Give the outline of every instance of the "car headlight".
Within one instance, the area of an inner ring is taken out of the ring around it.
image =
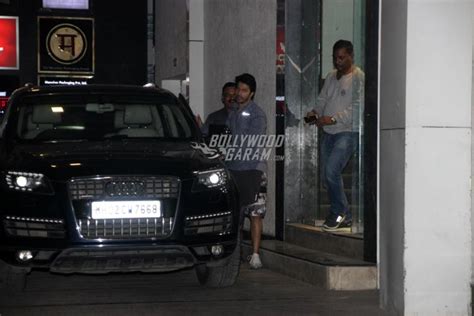
[[[198,171],[194,172],[196,175],[196,180],[194,184],[194,190],[199,190],[219,187],[224,186],[227,182],[227,172],[223,169],[214,169],[216,170]]]
[[[39,193],[46,194],[52,194],[53,192],[52,188],[47,178],[43,174],[26,172],[8,171],[5,175],[5,180],[7,185],[9,189],[18,191]]]

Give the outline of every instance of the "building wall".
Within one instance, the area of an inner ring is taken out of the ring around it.
[[[472,60],[472,1],[457,1],[455,5],[448,1],[438,1],[430,2],[410,0],[408,5],[407,60],[406,174],[405,243],[405,313],[410,314],[416,312],[434,315],[470,313],[471,293],[470,287],[471,271],[471,224],[470,196],[471,186],[470,146],[471,138],[471,70],[469,66]],[[429,52],[420,61],[419,52]],[[429,225],[418,225],[428,219]]]
[[[365,35],[366,16],[365,12],[367,0],[321,0],[322,4],[322,20],[321,33],[322,31],[321,48],[322,53],[321,60],[321,74],[323,79],[333,68],[332,52],[333,44],[338,40],[343,39],[351,41],[354,47],[354,63],[365,70]]]
[[[404,171],[405,157],[406,67],[406,54],[407,0],[382,1],[381,24],[381,31],[383,35],[380,39],[381,52],[380,59],[380,146],[380,184],[379,243],[379,255],[380,297],[382,305],[388,309],[403,310],[404,302],[404,295],[399,289],[403,289],[404,271],[403,263],[404,235],[405,192],[404,191],[405,175]]]
[[[276,61],[276,21],[277,7],[276,0],[205,0],[204,5],[204,15],[205,19],[204,28],[204,112],[206,116],[222,106],[220,99],[222,85],[228,81],[233,81],[236,75],[246,72],[253,74],[256,78],[257,86],[255,101],[265,112],[267,116],[267,132],[272,135],[275,131]],[[267,205],[268,211],[264,224],[264,232],[268,234],[274,234],[274,192],[274,163],[270,162],[268,166],[268,196]]]
[[[194,112],[201,115],[203,120],[212,112],[222,107],[221,98],[221,89],[225,82],[234,80],[235,76],[245,72],[253,74],[257,81],[257,91],[255,100],[264,110],[267,116],[267,130],[268,134],[275,132],[276,60],[276,15],[277,11],[276,0],[188,0],[155,0],[156,46],[156,81],[159,85],[163,79],[183,79],[189,71],[189,103]],[[268,199],[267,206],[269,210],[265,219],[264,232],[273,236],[275,219],[274,214],[274,162],[268,162]],[[185,59],[189,52],[189,65],[180,62]],[[174,58],[178,59],[175,67]]]
[[[155,0],[155,49],[156,59],[155,63],[156,83],[161,85],[161,81],[167,79],[185,79],[188,69],[188,23],[187,25],[188,14],[186,0]]]
[[[189,76],[189,95],[190,105],[196,115],[198,115],[202,118],[204,118],[204,98],[206,92],[204,88],[206,83],[205,80],[204,55],[205,28],[206,18],[204,6],[206,0],[189,0],[188,4],[189,6]]]
[[[381,19],[380,98],[381,128],[380,161],[380,277],[382,305],[398,314],[411,315],[469,315],[471,308],[471,193],[471,67],[466,68],[472,61],[472,3],[468,1],[458,1],[455,6],[449,1],[400,0],[383,2]]]
[[[147,47],[146,42],[146,23],[147,5],[145,1],[140,1],[132,5],[128,0],[118,0],[111,3],[105,1],[95,0],[90,1],[90,10],[85,11],[69,10],[49,10],[43,9],[41,0],[24,1],[14,0],[7,5],[0,4],[0,15],[8,15],[19,16],[20,58],[20,71],[0,71],[0,76],[5,75],[17,76],[21,86],[28,82],[37,84],[38,23],[37,16],[82,17],[94,17],[95,43],[95,72],[92,83],[133,84],[142,84],[146,82]]]
[[[334,69],[332,57],[332,47],[335,42],[340,39],[348,40],[354,43],[354,24],[356,19],[354,19],[354,8],[356,4],[354,0],[323,0],[322,3],[322,44],[322,53],[321,74],[324,79],[327,73]],[[360,54],[356,46],[355,60],[356,64],[360,66]]]
[[[145,84],[147,80],[147,1],[138,1],[132,4],[129,0],[120,0],[112,2],[97,0],[91,2],[91,6],[94,17],[96,40],[95,44],[96,54],[96,72],[94,83],[132,84],[139,85]]]
[[[471,128],[474,121],[474,54],[473,52],[472,61],[472,74],[471,97]],[[471,270],[472,274],[471,279],[471,291],[474,284],[474,236],[472,237],[471,252]],[[472,135],[471,142],[471,179],[474,179],[474,135]],[[471,183],[471,232],[474,232],[474,221],[472,218],[474,210],[474,191]],[[472,47],[474,53],[474,23],[473,25],[472,41],[473,49]],[[471,14],[474,18],[474,6]]]

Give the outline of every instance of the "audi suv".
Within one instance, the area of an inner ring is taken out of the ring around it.
[[[7,110],[0,126],[0,286],[3,290],[22,289],[31,270],[43,269],[62,274],[82,273],[91,274],[119,272],[162,272],[194,267],[200,283],[212,287],[232,286],[238,276],[240,259],[238,195],[234,183],[220,158],[203,149],[201,136],[190,109],[172,94],[162,89],[151,87],[90,85],[70,87],[44,87],[28,86],[15,91],[9,100]]]

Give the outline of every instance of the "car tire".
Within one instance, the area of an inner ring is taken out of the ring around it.
[[[236,282],[240,269],[240,240],[239,240],[233,252],[228,259],[226,263],[222,266],[214,266],[210,267],[205,264],[200,264],[195,267],[195,271],[200,284],[208,287],[215,288],[219,288],[232,286]]]
[[[16,267],[7,264],[0,260],[0,293],[5,293],[6,292],[10,293],[15,292],[19,292],[23,291],[26,285],[26,280],[28,269]]]

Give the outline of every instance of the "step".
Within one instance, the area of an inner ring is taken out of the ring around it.
[[[311,284],[318,288],[330,290],[371,290],[376,289],[377,283],[377,270],[374,264],[325,252],[310,249],[277,240],[261,240],[260,257],[265,268]],[[243,253],[246,257],[251,254],[252,250],[250,241],[246,240],[243,243]]]
[[[364,260],[364,244],[363,235],[359,233],[326,232],[321,229],[322,221],[315,224],[319,226],[313,226],[295,223],[287,223],[285,226],[285,241],[292,244],[311,249],[330,253],[358,260]]]
[[[317,223],[321,223],[315,226],[322,226],[322,222],[323,223],[325,218],[329,215],[331,206],[330,204],[323,204],[319,205],[319,210],[317,214],[319,220],[316,220]],[[350,204],[349,206],[353,216],[358,213],[358,209],[359,209],[357,205]],[[314,224],[315,221],[313,220],[311,224]],[[306,221],[305,224],[308,224]]]

